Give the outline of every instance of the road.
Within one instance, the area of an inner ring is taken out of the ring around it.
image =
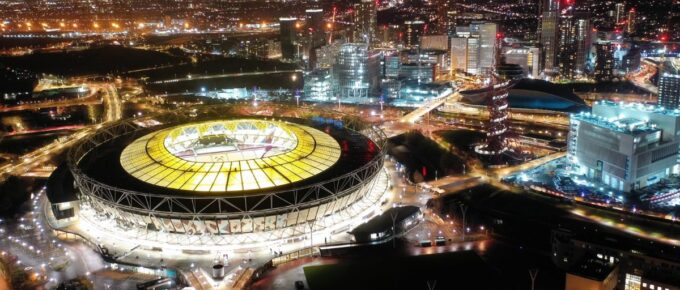
[[[45,146],[20,156],[17,161],[12,161],[0,166],[0,181],[11,175],[22,175],[34,168],[50,161],[52,157],[73,145],[80,140],[95,132],[102,124],[87,127],[53,142]],[[87,85],[96,90],[100,90],[105,104],[104,122],[109,122],[119,120],[122,116],[122,106],[120,98],[115,87],[109,83],[91,83]]]
[[[148,82],[151,84],[163,84],[179,82],[197,80],[201,80],[210,79],[231,77],[252,76],[256,76],[269,74],[276,73],[299,73],[303,70],[274,70],[272,71],[246,72],[247,73],[231,73],[211,75],[189,76],[183,78],[179,78],[163,80]]]
[[[626,77],[629,80],[636,86],[645,90],[653,94],[658,94],[658,87],[649,80],[656,74],[658,69],[655,64],[647,60],[643,60],[641,63],[640,69],[637,71],[629,73]]]
[[[399,121],[403,123],[413,123],[424,115],[447,102],[458,102],[462,97],[462,95],[456,91],[451,90],[448,95],[432,100],[416,109],[408,114],[403,116]]]

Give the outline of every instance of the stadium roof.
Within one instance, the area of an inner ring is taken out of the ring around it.
[[[156,131],[134,141],[124,149],[119,159],[124,170],[137,179],[160,187],[199,192],[237,192],[275,187],[301,181],[323,172],[337,162],[341,154],[340,145],[330,135],[313,128],[288,122],[252,119],[226,120],[187,124]]]

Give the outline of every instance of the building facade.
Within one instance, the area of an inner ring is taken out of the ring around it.
[[[332,84],[334,94],[340,98],[364,98],[377,96],[379,87],[379,71],[380,53],[369,49],[368,44],[358,43],[349,43],[341,45],[337,58],[332,68]]]
[[[668,109],[676,109],[680,108],[680,61],[675,63],[668,61],[664,63],[662,72],[659,76],[659,81],[658,86],[659,90],[658,101],[658,105],[662,106]]]
[[[653,184],[672,173],[678,171],[678,164],[680,140],[680,110],[667,110],[661,107],[638,104],[628,104],[600,101],[593,105],[592,113],[581,113],[572,116],[568,141],[568,159],[575,170],[591,180],[608,186],[616,190],[627,192]]]
[[[296,28],[297,18],[291,17],[283,17],[279,19],[280,31],[280,35],[281,55],[282,59],[287,60],[294,60],[298,59],[297,37],[297,33]]]
[[[354,21],[351,40],[356,43],[364,43],[371,44],[376,40],[377,26],[377,11],[375,2],[371,0],[362,0],[358,3],[354,4]]]

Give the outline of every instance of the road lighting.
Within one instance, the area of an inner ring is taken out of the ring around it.
[[[463,219],[462,228],[462,235],[463,241],[465,241],[466,225],[466,214],[467,208],[465,205],[461,204],[460,203],[460,207],[462,214],[462,221]]]

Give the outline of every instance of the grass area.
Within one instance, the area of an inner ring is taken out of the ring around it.
[[[436,174],[440,177],[448,175],[461,173],[463,169],[463,161],[440,146],[435,142],[417,131],[412,131],[389,139],[387,146],[388,153],[394,157],[408,168],[408,173],[413,181],[418,182],[425,180],[434,180]],[[423,166],[425,169],[423,175]]]
[[[337,264],[304,267],[304,273],[311,290],[360,289],[428,289],[428,282],[436,284],[436,289],[506,289],[500,286],[496,275],[476,253],[469,251],[433,255],[413,256],[381,257],[366,259],[359,258]]]
[[[182,58],[176,57],[165,53],[154,51],[130,48],[119,46],[101,46],[80,51],[76,51],[41,53],[37,53],[20,56],[0,57],[0,62],[9,67],[19,68],[38,73],[45,73],[68,76],[79,75],[119,73],[125,72],[130,70],[178,63],[187,60]]]
[[[461,150],[466,151],[471,151],[470,149],[473,144],[483,141],[485,137],[485,133],[469,130],[457,129],[459,130],[451,130],[435,131],[434,134],[440,136],[443,140]]]

